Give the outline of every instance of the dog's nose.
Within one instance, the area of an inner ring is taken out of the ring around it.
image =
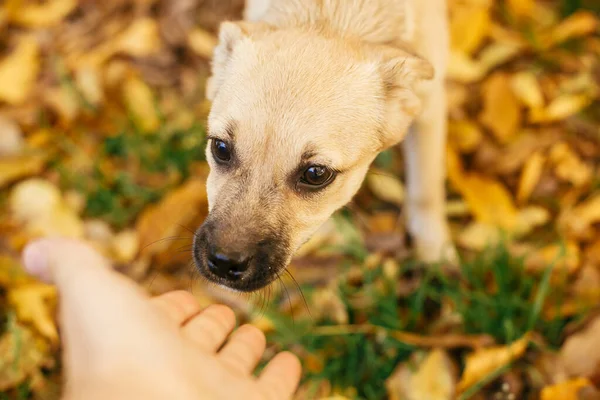
[[[207,264],[211,272],[222,278],[230,280],[239,280],[245,271],[247,271],[249,263],[247,258],[230,256],[218,251],[210,251]]]

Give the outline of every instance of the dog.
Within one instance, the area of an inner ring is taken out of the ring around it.
[[[212,64],[212,74],[207,85],[207,98],[212,102],[208,120],[208,142],[206,154],[210,169],[207,184],[209,215],[195,234],[193,252],[195,263],[201,274],[210,281],[237,291],[248,292],[264,287],[276,279],[290,262],[295,251],[337,210],[349,202],[360,187],[371,163],[380,152],[402,142],[407,166],[407,228],[414,240],[416,254],[422,261],[454,260],[456,256],[445,216],[445,173],[446,103],[444,79],[449,47],[446,0],[247,0],[244,21],[222,22]]]

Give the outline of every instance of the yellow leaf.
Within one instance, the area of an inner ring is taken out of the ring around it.
[[[92,105],[97,106],[102,103],[104,97],[101,74],[97,68],[89,67],[83,67],[76,71],[75,81],[78,89],[84,98]]]
[[[502,236],[498,227],[492,225],[476,222],[472,222],[461,230],[457,238],[457,243],[464,248],[471,250],[476,250],[480,251],[485,249],[487,247],[496,245],[500,240]]]
[[[577,270],[580,264],[580,250],[578,244],[572,241],[570,241],[564,244],[553,244],[545,246],[536,252],[528,255],[525,260],[525,264],[528,270],[539,272],[543,271],[549,267],[554,266],[554,270],[559,274],[564,272],[573,273]]]
[[[43,28],[57,25],[65,17],[73,11],[77,6],[77,0],[47,0],[41,4],[37,4],[29,2],[25,5],[21,5],[12,13],[11,18],[14,23],[31,28]]]
[[[477,350],[466,357],[465,366],[462,377],[457,387],[458,392],[462,393],[469,388],[498,369],[507,365],[519,358],[524,354],[530,341],[529,334],[525,334],[522,338],[506,346],[499,346]]]
[[[124,263],[129,263],[133,261],[138,252],[139,248],[139,240],[138,233],[133,230],[126,230],[119,233],[112,238],[112,247],[114,256],[117,261]]]
[[[507,189],[500,183],[482,175],[472,173],[468,174],[455,176],[453,174],[449,174],[450,181],[457,191],[459,191],[473,213],[475,218],[478,222],[503,228],[509,231],[516,227],[517,219],[517,210]]]
[[[541,392],[541,400],[579,400],[580,398],[578,394],[581,389],[587,386],[592,386],[591,382],[586,378],[577,378],[566,381],[543,388]]]
[[[590,166],[583,162],[571,148],[569,145],[564,142],[559,142],[554,145],[550,151],[549,160],[555,166],[555,174],[560,178],[571,183],[576,187],[583,186],[591,181],[593,172]]]
[[[19,125],[11,119],[0,115],[0,157],[18,156],[23,151],[24,145],[23,133]]]
[[[67,123],[73,121],[78,115],[80,107],[80,100],[72,89],[64,86],[60,86],[52,88],[47,88],[43,93],[43,97],[46,104],[59,115],[62,120]]]
[[[5,288],[14,287],[28,283],[33,282],[33,278],[27,273],[16,259],[5,255],[0,255],[0,286]]]
[[[123,93],[126,105],[130,111],[137,126],[143,131],[147,133],[152,132],[157,130],[160,124],[159,118],[157,114],[154,96],[151,90],[143,81],[136,77],[132,77],[125,82],[123,89]]]
[[[530,206],[519,210],[517,217],[517,223],[514,231],[515,235],[523,236],[528,234],[535,228],[543,225],[547,223],[550,219],[550,213],[545,208],[538,206]]]
[[[542,174],[545,161],[545,156],[539,151],[537,151],[531,155],[523,167],[519,183],[517,194],[517,201],[521,204],[525,203],[538,183]]]
[[[450,22],[451,42],[452,49],[467,54],[472,54],[476,51],[488,34],[491,22],[489,7],[472,5],[467,6],[459,6],[452,10],[452,17]]]
[[[401,206],[404,200],[404,187],[400,181],[396,178],[388,175],[383,175],[379,173],[373,173],[373,172],[368,175],[367,182],[369,188],[377,198],[396,205]]]
[[[54,321],[52,317],[57,297],[56,288],[46,284],[35,282],[9,289],[7,296],[9,302],[14,308],[18,319],[22,322],[32,324],[39,333],[55,344],[58,340],[58,332]]]
[[[594,32],[598,29],[599,22],[597,16],[591,12],[585,11],[578,11],[562,21],[552,29],[548,35],[541,40],[543,46],[547,48],[561,43],[569,39],[577,37],[585,36]]]
[[[449,79],[463,83],[468,83],[475,82],[483,78],[487,72],[486,66],[472,59],[467,55],[461,52],[453,51],[450,54],[447,73]]]
[[[558,97],[551,101],[546,108],[538,109],[532,109],[529,120],[534,123],[547,123],[562,120],[578,113],[590,104],[592,100],[588,95],[582,94],[566,94]]]
[[[578,237],[587,236],[587,231],[590,230],[593,224],[600,222],[600,193],[592,196],[574,208],[565,213],[562,223],[570,234]]]
[[[453,146],[455,148],[461,152],[468,153],[475,151],[481,142],[483,136],[481,130],[474,122],[466,120],[461,121],[450,121],[448,127],[449,141]]]
[[[139,236],[139,247],[147,254],[156,254],[166,249],[170,245],[169,241],[155,242],[162,239],[175,235],[183,227],[199,214],[203,214],[207,212],[206,186],[204,180],[200,179],[192,179],[177,189],[171,192],[166,196],[157,204],[149,207],[143,211],[136,224],[136,230]]]
[[[535,75],[531,72],[521,72],[514,75],[511,79],[511,87],[513,92],[521,102],[521,103],[530,108],[538,109],[544,107],[544,101],[542,91]]]
[[[196,28],[189,33],[188,40],[188,44],[193,51],[199,55],[203,57],[208,59],[212,58],[214,48],[217,44],[217,40],[215,36],[208,32],[200,28]]]
[[[61,200],[60,204],[52,209],[49,213],[41,215],[37,218],[30,220],[26,226],[28,232],[35,237],[58,236],[74,238],[82,238],[84,235],[84,227],[83,222],[74,210],[70,208]]]
[[[35,84],[39,69],[39,48],[37,43],[33,37],[25,36],[20,39],[15,49],[10,55],[0,62],[0,100],[15,105],[22,103],[28,98]]]
[[[311,313],[314,313],[314,318],[318,320],[330,320],[343,325],[348,323],[348,312],[345,303],[341,300],[337,290],[327,287],[323,288],[317,289],[313,296],[311,311]]]
[[[582,329],[567,337],[560,350],[560,360],[569,376],[591,377],[596,376],[600,362],[600,319],[596,316]]]
[[[151,55],[157,52],[160,48],[161,42],[157,22],[151,18],[142,18],[133,22],[131,26],[117,38],[117,51],[130,55],[138,57],[142,57]]]
[[[32,330],[20,324],[11,317],[8,322],[6,331],[0,339],[0,369],[0,393],[4,393],[15,388],[28,379],[40,373],[40,369],[47,365],[48,361],[48,348],[42,341],[38,340]]]
[[[14,157],[0,158],[0,188],[7,184],[28,176],[38,174],[44,167],[46,160],[46,156],[38,154],[34,154],[32,155]]]
[[[14,217],[19,221],[26,222],[39,218],[44,215],[49,213],[61,203],[61,194],[59,189],[53,184],[46,180],[38,178],[32,178],[21,182],[14,186],[9,197],[9,205]]]
[[[525,17],[530,16],[532,12],[535,5],[534,0],[508,0],[507,4],[511,14],[517,17]]]
[[[520,125],[521,118],[519,105],[517,100],[511,89],[509,75],[502,73],[495,73],[483,83],[482,88],[483,106],[483,110],[480,116],[481,122],[492,131],[496,138],[502,143],[507,143],[514,137]]]
[[[454,374],[452,362],[445,351],[438,349],[433,350],[422,360],[415,366],[406,363],[399,365],[389,378],[385,382],[389,400],[449,400],[454,398],[456,382]]]

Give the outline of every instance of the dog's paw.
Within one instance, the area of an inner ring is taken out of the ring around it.
[[[417,213],[409,216],[408,226],[408,230],[413,240],[413,244],[416,257],[421,261],[428,263],[436,263],[441,262],[453,265],[458,265],[459,259],[458,254],[451,238],[449,228],[445,219],[446,218]]]

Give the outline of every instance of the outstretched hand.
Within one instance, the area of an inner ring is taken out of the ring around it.
[[[245,325],[234,331],[235,315],[227,306],[214,305],[202,310],[192,295],[183,291],[170,292],[155,298],[150,298],[130,280],[112,270],[106,260],[88,246],[78,241],[63,239],[43,239],[30,244],[24,251],[24,262],[28,271],[40,278],[57,286],[60,297],[60,326],[64,349],[65,377],[65,399],[270,399],[275,400],[291,398],[298,384],[301,371],[298,359],[288,352],[279,353],[265,368],[259,377],[255,378],[252,373],[265,349],[265,338],[262,332],[253,326]]]

